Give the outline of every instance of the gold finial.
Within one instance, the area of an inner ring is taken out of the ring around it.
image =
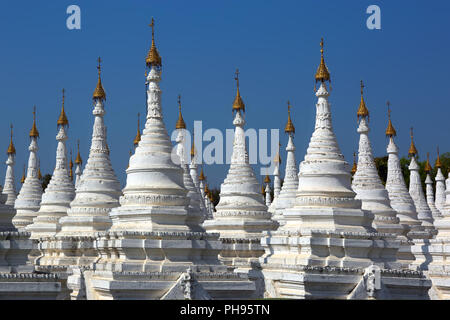
[[[200,180],[198,181],[203,181],[207,178],[204,176],[203,170],[203,166],[202,166],[200,174],[198,179]]]
[[[98,57],[98,67],[97,65],[98,73],[98,80],[97,85],[94,91],[93,96],[94,101],[95,99],[106,100],[106,95],[101,82],[101,59],[102,58]]]
[[[280,164],[281,164],[282,160],[281,162],[280,151],[281,143],[279,143],[278,146],[278,150],[276,156],[275,154],[274,162]]]
[[[190,153],[191,157],[191,159],[195,157],[196,153],[195,144],[195,133],[193,132],[192,144]]]
[[[369,119],[369,112],[366,106],[363,96],[363,92],[364,84],[362,80],[361,80],[360,84],[361,88],[361,99],[359,107],[357,113],[357,118],[359,122],[359,118],[368,117],[368,121]]]
[[[323,38],[321,38],[320,47],[321,45],[321,51],[320,49],[321,55],[321,61],[319,66],[315,75],[315,82],[321,81],[323,84],[325,81],[329,81],[331,84],[331,81],[330,74],[326,65],[324,61]]]
[[[82,159],[80,155],[80,147],[79,149],[80,144],[80,140],[78,138],[77,143],[77,156],[75,160],[75,162],[76,164],[81,166],[82,164]]]
[[[186,125],[183,119],[181,111],[181,95],[178,95],[179,114],[178,121],[177,119],[176,125],[176,129],[186,129]]]
[[[149,25],[152,29],[152,42],[150,50],[148,52],[146,59],[146,64],[149,68],[154,67],[158,69],[162,68],[162,61],[155,44],[154,35],[154,27],[155,25],[153,17],[152,18],[151,22]]]
[[[10,128],[10,142],[9,146],[7,150],[7,154],[10,155],[14,155],[16,154],[16,150],[14,145],[13,142],[13,126],[11,123]]]
[[[429,157],[429,152],[427,152],[427,160],[425,165],[425,169],[424,167],[426,173],[427,173],[431,172],[432,168],[430,164]]]
[[[138,113],[137,116],[138,120],[137,121],[137,133],[133,142],[134,146],[137,147],[137,146],[141,140],[140,127],[140,113]]]
[[[293,124],[291,119],[291,115],[290,111],[291,107],[289,100],[287,101],[288,109],[288,119],[287,123],[285,127],[285,133],[292,134],[296,133],[295,132],[295,128]]]
[[[211,203],[213,204],[213,196],[212,191],[211,193],[210,191],[208,196]]]
[[[356,154],[356,152],[354,152],[353,155],[353,165],[351,170],[351,174],[354,175],[356,173],[357,169]]]
[[[40,180],[44,179],[43,178],[40,167],[38,169],[38,179]]]
[[[267,184],[271,182],[271,180],[269,176],[267,174],[264,179],[264,183],[266,183]]]
[[[206,184],[205,182],[204,193],[207,195],[209,195],[209,191],[210,193],[208,186],[207,182]]]
[[[24,163],[23,170],[23,174],[21,180],[21,184],[23,184],[24,183],[26,178],[25,175],[26,167]]]
[[[435,163],[435,167],[437,168],[441,168],[442,166],[440,158],[439,149],[439,147],[437,147],[437,158]]]
[[[261,193],[263,196],[264,198],[265,196],[265,189],[264,184],[261,184]]]
[[[30,131],[29,136],[32,137],[37,138],[39,137],[39,133],[36,126],[36,106],[34,106],[33,113],[33,125],[31,130]]]
[[[68,119],[65,113],[65,90],[63,87],[62,92],[62,107],[60,115],[57,121],[57,125],[60,126],[66,126],[69,124]]]
[[[418,153],[418,152],[415,146],[413,139],[413,127],[411,127],[410,132],[411,140],[411,144],[409,150],[408,155],[412,157],[416,156]]]
[[[387,101],[388,111],[388,124],[387,128],[385,132],[386,136],[393,137],[397,136],[396,135],[396,131],[392,124],[391,119],[391,114],[390,103],[391,102]]]
[[[70,151],[70,155],[69,170],[70,168],[69,172],[69,176],[70,180],[74,181],[73,180],[73,165],[74,167],[72,160],[73,156],[72,155],[72,150]]]
[[[237,91],[236,96],[233,103],[232,109],[233,113],[234,111],[239,112],[237,111],[242,110],[244,113],[245,111],[245,105],[240,95],[239,86],[239,69],[236,69],[235,76],[236,83],[237,87]]]

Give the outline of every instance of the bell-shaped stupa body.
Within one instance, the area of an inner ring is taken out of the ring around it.
[[[220,200],[213,215],[215,219],[205,221],[204,226],[208,232],[219,232],[222,238],[260,238],[263,231],[273,230],[275,223],[270,219],[271,215],[268,211],[260,191],[260,186],[251,166],[250,166],[245,143],[244,127],[245,121],[240,110],[237,110],[233,123],[235,126],[233,149],[230,167],[226,177],[220,188]]]
[[[356,194],[356,199],[362,200],[362,209],[371,211],[374,215],[373,227],[380,233],[394,233],[398,235],[403,234],[403,227],[399,224],[399,220],[396,215],[396,211],[392,209],[387,191],[382,183],[377,170],[374,159],[371,145],[368,134],[369,132],[369,113],[364,101],[362,93],[363,85],[361,88],[361,102],[358,111],[359,126],[356,132],[360,133],[357,170],[353,176],[352,187]]]
[[[33,223],[27,226],[27,230],[31,232],[31,239],[37,239],[44,237],[51,237],[60,231],[61,226],[58,219],[65,217],[72,201],[75,195],[75,188],[69,177],[66,144],[67,137],[66,130],[68,123],[64,108],[64,91],[63,93],[63,104],[60,116],[58,122],[58,132],[56,136],[57,143],[56,158],[56,163],[54,171],[50,181],[43,195],[39,210],[36,217],[33,219]]]
[[[195,191],[200,202],[200,208],[203,215],[203,220],[208,219],[208,215],[207,210],[205,204],[204,198],[202,195],[200,188],[200,182],[198,178],[198,170],[197,172],[198,167],[196,161],[196,155],[194,154],[195,155],[191,155],[191,161],[189,167],[191,178],[193,182],[195,189]]]
[[[7,166],[2,194],[6,195],[5,205],[14,206],[15,201],[17,197],[17,194],[15,186],[15,179],[14,170],[16,150],[15,149],[12,138],[12,124],[11,127],[11,137],[10,144],[7,151],[8,158],[6,162]]]
[[[41,182],[38,176],[38,156],[37,158],[38,145],[37,140],[39,136],[36,126],[36,121],[34,120],[30,135],[31,142],[29,148],[29,158],[26,178],[14,204],[14,208],[16,209],[16,214],[13,219],[13,223],[17,229],[24,230],[25,227],[33,222],[33,218],[36,217],[40,206],[43,190]]]
[[[421,179],[419,173],[419,166],[414,156],[412,156],[411,161],[409,166],[410,174],[410,179],[409,192],[414,202],[414,204],[418,213],[418,218],[421,222],[426,231],[432,231],[434,230],[432,213],[427,203],[425,196],[423,192]]]

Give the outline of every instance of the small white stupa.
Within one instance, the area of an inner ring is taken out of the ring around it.
[[[76,166],[75,175],[76,176],[75,183],[75,187],[78,188],[82,173],[82,159],[80,153],[80,142],[78,139],[77,144],[77,155],[75,161]]]
[[[14,170],[16,150],[15,149],[12,138],[13,138],[13,128],[12,123],[10,127],[11,129],[10,143],[7,152],[8,158],[6,164],[7,166],[2,194],[6,195],[6,199],[5,204],[10,206],[14,206],[14,203],[17,197],[17,194],[15,186],[15,179]]]
[[[394,141],[394,138],[397,134],[391,120],[391,114],[388,101],[388,124],[385,135],[389,137],[389,143],[387,148],[388,158],[388,168],[386,184],[391,206],[397,212],[397,216],[400,220],[400,224],[404,227],[404,235],[411,239],[422,238],[427,238],[429,234],[425,232],[420,220],[418,220],[416,208],[407,187],[401,170],[400,161],[398,154],[398,148]]]
[[[438,210],[442,213],[443,213],[446,200],[445,191],[446,193],[445,179],[444,174],[443,176],[441,168],[442,166],[440,158],[439,149],[438,147],[437,152],[437,157],[435,165],[437,169],[437,173],[435,178],[436,182],[436,187],[435,204]]]
[[[426,186],[426,195],[427,203],[432,213],[433,219],[434,220],[441,218],[442,216],[440,212],[437,208],[435,204],[434,192],[433,187],[433,182],[431,178],[430,173],[432,170],[429,159],[429,153],[427,153],[427,161],[425,166],[426,178],[425,182]]]
[[[410,179],[409,192],[416,208],[418,214],[418,218],[421,222],[426,231],[430,231],[434,230],[432,213],[428,205],[422,188],[422,184],[419,172],[420,168],[416,160],[416,157],[418,153],[413,140],[413,128],[411,128],[411,143],[408,155],[412,158],[409,166],[410,174]]]
[[[280,193],[278,197],[276,197],[271,207],[274,208],[272,219],[276,221],[282,226],[285,222],[283,218],[283,211],[288,208],[293,208],[298,187],[298,173],[295,155],[295,146],[293,140],[295,132],[295,128],[291,119],[291,106],[288,100],[288,119],[285,128],[285,133],[288,134],[288,143],[286,149],[287,152],[286,161],[285,175]]]
[[[194,184],[188,165],[188,156],[186,150],[186,138],[185,133],[186,129],[186,125],[182,116],[181,109],[181,97],[179,94],[178,98],[179,112],[179,116],[175,127],[178,133],[176,138],[177,146],[177,153],[180,165],[183,170],[183,182],[185,187],[188,191],[187,195],[190,200],[188,208],[188,217],[186,221],[193,231],[203,231],[203,228],[197,229],[206,218],[201,205],[204,202],[200,194]]]
[[[359,107],[357,113],[357,117],[359,122],[359,126],[357,130],[360,135],[358,156],[358,160],[355,172],[353,176],[352,184],[352,188],[356,193],[356,199],[362,200],[362,209],[371,211],[374,215],[373,227],[379,232],[384,233],[394,233],[398,235],[403,234],[403,227],[399,224],[399,220],[396,216],[396,211],[391,208],[388,193],[382,183],[377,170],[374,159],[371,144],[368,135],[370,129],[368,125],[369,121],[369,111],[366,106],[363,95],[363,90],[364,86],[361,80],[361,98]]]
[[[276,210],[276,205],[277,199],[280,193],[281,189],[280,168],[281,162],[280,149],[281,145],[279,142],[278,150],[274,158],[274,162],[275,166],[273,174],[274,184],[274,196],[268,209],[269,212],[272,213],[272,220],[274,214]]]
[[[33,219],[33,223],[27,226],[27,230],[31,232],[31,239],[37,239],[44,237],[53,237],[60,229],[59,219],[67,215],[67,211],[70,207],[70,203],[73,199],[75,195],[75,189],[73,184],[69,177],[67,162],[66,140],[68,139],[66,132],[69,124],[64,107],[65,97],[63,88],[62,95],[62,106],[60,115],[57,121],[58,132],[56,136],[58,143],[56,153],[56,163],[54,171],[50,181],[43,195],[39,210],[36,217]]]
[[[196,160],[197,158],[197,152],[195,146],[195,137],[193,133],[191,150],[190,153],[191,159],[189,167],[190,171],[189,171],[197,194],[196,197],[198,197],[200,202],[200,208],[203,215],[204,216],[203,221],[209,218],[209,217],[205,204],[204,198],[201,192],[200,187],[200,183],[197,168],[198,168]]]
[[[264,180],[265,186],[265,202],[267,207],[270,207],[271,203],[272,203],[271,192],[272,191],[270,187],[270,183],[271,181],[268,175],[266,175]]]
[[[39,137],[39,133],[36,126],[36,109],[34,106],[33,115],[33,123],[32,128],[29,134],[31,141],[29,148],[30,153],[28,163],[28,167],[25,180],[15,202],[14,207],[17,211],[12,221],[16,228],[23,231],[25,227],[33,222],[33,218],[36,217],[39,209],[43,191],[41,182],[38,176],[38,159],[37,155],[38,147],[37,140]]]

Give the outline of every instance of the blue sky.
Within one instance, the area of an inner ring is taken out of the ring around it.
[[[319,42],[321,37],[325,37],[325,59],[331,73],[333,90],[331,96],[334,128],[342,151],[350,163],[358,145],[356,111],[359,104],[359,81],[364,79],[366,103],[371,113],[371,139],[375,156],[386,155],[386,99],[391,101],[393,123],[398,133],[397,141],[401,154],[406,155],[410,143],[409,128],[414,125],[416,145],[422,158],[430,151],[434,162],[436,145],[444,152],[450,150],[449,104],[447,94],[450,48],[448,38],[450,5],[448,1],[419,2],[381,1],[146,1],[75,1],[11,1],[3,3],[0,12],[1,60],[0,85],[0,126],[1,148],[7,149],[10,121],[15,125],[16,175],[18,181],[28,157],[29,133],[32,122],[32,106],[37,105],[41,165],[43,173],[52,173],[55,163],[56,141],[56,123],[61,105],[61,88],[66,88],[66,109],[70,124],[68,143],[76,153],[76,140],[80,139],[83,160],[87,159],[93,122],[91,97],[96,83],[96,58],[101,55],[103,62],[103,83],[107,95],[106,120],[112,162],[117,175],[123,184],[130,150],[136,131],[136,113],[145,111],[144,75],[146,54],[150,45],[151,31],[148,24],[152,16],[156,19],[156,42],[163,61],[162,99],[165,122],[169,132],[173,130],[177,117],[177,95],[182,94],[184,120],[190,129],[194,120],[203,120],[203,128],[232,129],[231,105],[235,95],[234,70],[240,68],[241,93],[247,108],[247,128],[284,128],[287,117],[286,100],[291,100],[293,120],[296,130],[297,161],[303,159],[314,125],[315,97],[313,93],[314,75],[320,59]],[[75,3],[81,7],[81,30],[67,30],[66,25],[66,7]],[[381,30],[366,29],[366,9],[371,3],[381,7]],[[228,165],[216,165],[204,168],[212,187],[218,187],[226,175]],[[285,134],[280,132],[283,149],[287,141]],[[0,176],[4,178],[4,164]]]

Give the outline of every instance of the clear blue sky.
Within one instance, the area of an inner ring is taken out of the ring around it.
[[[1,51],[0,96],[1,113],[0,124],[1,149],[7,150],[10,121],[15,125],[16,177],[20,179],[22,168],[28,158],[29,132],[32,122],[32,106],[37,105],[41,165],[43,174],[53,172],[56,148],[56,122],[61,106],[61,88],[66,88],[66,109],[70,124],[68,144],[76,151],[76,140],[80,138],[83,160],[87,159],[93,121],[91,96],[96,83],[96,60],[99,55],[103,58],[103,83],[107,94],[106,119],[112,164],[123,185],[130,150],[136,131],[136,113],[145,111],[144,75],[146,54],[150,45],[151,33],[148,24],[152,16],[156,19],[156,42],[163,61],[163,108],[167,129],[172,132],[177,118],[177,94],[182,94],[185,122],[191,127],[194,120],[203,120],[203,128],[232,129],[231,105],[235,95],[234,71],[238,66],[241,72],[241,93],[247,108],[247,128],[284,128],[286,120],[286,100],[290,99],[296,132],[297,160],[302,161],[314,126],[315,100],[313,93],[313,77],[320,59],[319,46],[320,37],[324,36],[326,61],[331,73],[333,90],[331,94],[334,127],[342,151],[348,161],[352,162],[352,151],[357,150],[356,113],[359,102],[359,80],[364,79],[366,103],[371,113],[371,138],[375,156],[386,155],[386,100],[390,100],[394,125],[398,133],[397,142],[404,156],[409,148],[409,127],[414,125],[416,145],[422,158],[430,151],[434,162],[436,145],[440,146],[442,152],[450,151],[450,114],[448,93],[450,45],[448,41],[450,1],[242,1],[150,1],[146,0],[114,1],[69,1],[10,1],[3,3],[0,18]],[[66,7],[75,3],[81,7],[81,30],[67,30],[66,25]],[[367,30],[365,9],[373,3],[381,7],[381,30]],[[225,177],[228,165],[206,166],[206,172],[212,187],[218,187]],[[281,141],[284,150],[287,139],[281,132]],[[5,164],[0,174],[3,183]]]

